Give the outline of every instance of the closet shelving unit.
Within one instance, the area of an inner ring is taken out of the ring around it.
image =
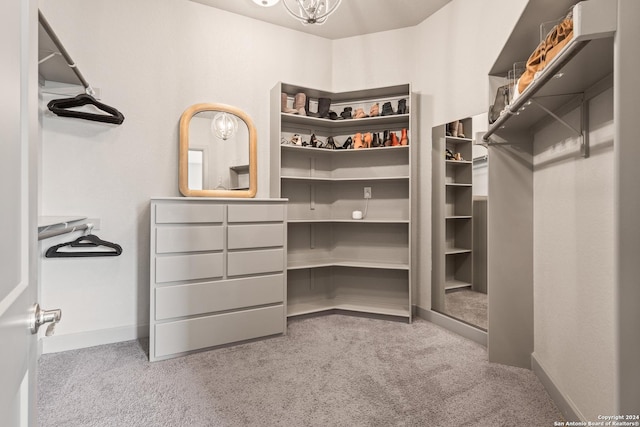
[[[573,5],[573,37],[563,49],[540,73],[518,98],[513,101],[490,127],[483,137],[484,142],[495,143],[509,143],[509,135],[529,130],[544,119],[550,117],[557,120],[583,139],[581,151],[584,158],[589,156],[588,140],[585,130],[588,126],[588,116],[587,103],[593,92],[601,93],[601,88],[611,87],[613,77],[613,38],[616,28],[616,3],[611,0],[588,0]],[[515,36],[510,39],[490,74],[504,76],[511,65],[531,52],[522,49],[523,39],[524,28],[519,28]],[[583,113],[580,129],[576,129],[561,118],[562,111],[577,106],[582,106]],[[562,16],[576,1],[558,1],[547,13],[555,13],[556,17]],[[528,33],[535,38],[539,33],[533,27]],[[536,21],[523,26],[534,27],[540,23]],[[491,138],[495,134],[498,138]]]
[[[473,279],[473,229],[472,225],[473,215],[473,185],[472,138],[446,136],[446,126],[442,125],[432,129],[432,217],[432,306],[439,311],[443,311],[445,292],[453,290],[472,287]],[[466,135],[472,135],[472,119],[461,119]],[[462,155],[463,160],[447,160],[445,156],[446,149]]]
[[[570,130],[573,135],[581,139],[581,156],[589,157],[588,131],[589,100],[613,86],[614,55],[613,38],[617,29],[617,0],[591,0],[579,2],[572,0],[561,0],[556,2],[529,2],[514,30],[490,72],[490,82],[500,85],[507,82],[497,77],[507,75],[513,64],[527,58],[540,41],[540,24],[564,17],[569,9],[573,9],[573,37],[539,75],[488,129],[481,139],[489,146],[491,165],[489,172],[489,197],[492,205],[488,217],[488,258],[500,261],[488,263],[488,279],[491,289],[488,306],[489,331],[488,338],[489,361],[530,368],[533,348],[533,180],[533,133],[555,120]],[[582,111],[578,129],[565,121],[562,116],[578,108]]]
[[[397,317],[411,322],[412,244],[412,162],[415,157],[412,153],[416,142],[411,131],[411,113],[355,119],[335,120],[281,113],[280,95],[285,91],[290,97],[301,91],[313,100],[323,96],[331,99],[331,109],[339,114],[347,106],[364,108],[367,114],[372,103],[391,102],[395,111],[399,99],[406,99],[410,110],[412,102],[410,84],[364,90],[336,93],[280,83],[272,89],[271,152],[272,196],[288,198],[287,315],[292,316],[339,310]],[[409,146],[334,150],[281,144],[282,138],[289,139],[295,132],[301,135],[308,142],[313,132],[321,141],[332,135],[339,145],[357,132],[372,132],[395,131],[399,136],[402,128],[408,129]],[[367,213],[362,220],[351,219],[355,209]],[[372,198],[367,202],[364,198],[364,187],[371,187]]]

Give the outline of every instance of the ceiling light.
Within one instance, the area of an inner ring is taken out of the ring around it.
[[[279,0],[253,0],[254,2],[255,3],[261,6],[265,7],[269,7],[273,6],[279,2]]]
[[[283,4],[289,13],[304,24],[321,24],[325,23],[327,18],[338,8],[342,0],[283,0]],[[261,0],[253,0],[257,2]]]

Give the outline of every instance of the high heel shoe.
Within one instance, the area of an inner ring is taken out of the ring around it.
[[[337,148],[333,137],[329,136],[327,139],[327,143],[326,148],[331,149],[335,149]]]
[[[342,119],[351,119],[352,117],[352,107],[345,107],[343,111],[343,112],[340,113],[340,115]]]
[[[316,134],[312,134],[310,139],[310,143],[311,147],[317,148],[318,146],[318,141],[316,136],[314,135]]]
[[[379,147],[381,146],[381,142],[379,136],[379,135],[377,132],[373,134],[373,138],[370,146],[376,148],[374,147]]]
[[[383,136],[383,140],[382,145],[386,147],[391,147],[391,132],[387,130],[385,130]]]
[[[369,148],[371,147],[372,139],[372,134],[369,132],[368,132],[364,134],[363,138],[364,148]]]
[[[400,144],[400,143],[395,132],[391,132],[391,146],[399,146]]]
[[[351,149],[353,144],[353,141],[351,137],[348,137],[347,139],[340,148],[345,149]]]
[[[356,133],[354,137],[354,139],[353,148],[356,149],[366,148],[364,144],[364,142],[362,138],[362,134],[360,133]]]
[[[396,114],[393,111],[391,104],[391,102],[385,102],[382,107],[382,111],[381,115],[384,116]]]
[[[282,91],[281,96],[281,112],[291,114],[298,114],[297,110],[290,108],[289,109],[287,105],[288,101],[288,95]]]
[[[294,134],[291,139],[290,143],[293,145],[296,145],[301,146],[302,144],[302,139],[300,135],[298,134]]]
[[[400,143],[400,145],[404,146],[408,145],[408,141],[407,130],[406,128],[403,128],[401,132]]]
[[[397,114],[407,114],[408,111],[407,106],[407,99],[400,99],[398,102]]]
[[[376,102],[371,108],[370,111],[369,116],[371,117],[375,117],[379,115],[379,103]]]
[[[362,108],[357,108],[354,114],[354,119],[364,118],[367,117]]]
[[[463,128],[463,124],[460,120],[458,123],[457,130],[457,136],[460,138],[465,138],[464,130]]]

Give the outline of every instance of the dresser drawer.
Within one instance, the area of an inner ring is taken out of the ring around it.
[[[174,226],[160,227],[156,229],[156,253],[189,252],[223,250],[223,244],[224,228],[221,226]]]
[[[227,275],[232,276],[256,274],[283,271],[284,267],[284,253],[283,249],[273,249],[269,250],[260,250],[252,251],[232,252],[228,253]]]
[[[209,254],[199,254],[172,256],[165,256],[157,257],[155,269],[156,277],[156,283],[160,283],[178,281],[223,277],[223,253],[211,253]]]
[[[172,322],[163,323],[155,325],[155,346],[154,351],[155,357],[162,357],[175,354],[265,336],[284,333],[284,308],[282,304],[277,306],[266,307],[208,316]]]
[[[169,223],[222,223],[224,219],[224,205],[192,204],[158,204],[156,207],[156,224]]]
[[[265,222],[284,221],[284,206],[281,204],[259,204],[256,203],[248,205],[228,205],[228,223],[241,222]]]
[[[228,249],[257,248],[283,246],[284,242],[284,225],[281,223],[277,224],[262,224],[240,225],[230,225],[228,228]]]
[[[156,320],[187,316],[268,304],[281,303],[284,299],[284,278],[282,274],[247,278],[164,287],[157,288],[155,292],[156,298]]]

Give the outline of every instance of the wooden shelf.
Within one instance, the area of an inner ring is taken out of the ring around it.
[[[397,114],[385,116],[368,117],[357,119],[349,119],[335,120],[285,113],[281,113],[281,117],[283,125],[290,126],[300,126],[312,128],[325,128],[329,127],[334,130],[348,129],[364,127],[375,127],[386,126],[407,127],[409,122],[409,114]]]
[[[380,147],[357,149],[330,149],[307,146],[303,146],[288,144],[281,144],[280,147],[285,150],[299,150],[306,151],[310,150],[323,153],[340,155],[347,154],[358,153],[358,155],[365,155],[368,153],[379,153],[388,152],[389,150],[398,151],[409,151],[409,145],[399,146]]]
[[[336,267],[345,267],[371,269],[394,270],[409,270],[409,265],[407,264],[370,261],[350,260],[316,259],[318,260],[306,261],[300,261],[288,262],[287,269],[290,270],[296,270],[313,268]]]
[[[445,251],[445,255],[454,255],[467,253],[471,253],[472,251],[471,249],[459,248],[447,248]]]
[[[450,281],[446,281],[445,284],[445,289],[446,291],[450,290],[466,288],[470,288],[473,284],[456,280],[452,280]]]
[[[364,219],[360,220],[348,219],[289,219],[287,223],[292,224],[319,223],[350,223],[373,224],[409,224],[409,220],[382,219]]]
[[[345,178],[336,178],[314,177],[283,176],[281,176],[281,180],[291,180],[308,181],[331,182],[343,182],[376,181],[390,181],[409,180],[409,177],[405,176],[378,177],[371,177]]]
[[[445,163],[448,165],[456,165],[454,166],[463,165],[471,165],[474,163],[471,161],[467,161],[449,160],[445,160]]]
[[[334,300],[320,300],[309,302],[288,304],[287,309],[287,317],[291,317],[333,310],[341,310],[357,312],[410,318],[410,313],[408,308],[398,306],[390,305],[356,304],[333,299]]]

